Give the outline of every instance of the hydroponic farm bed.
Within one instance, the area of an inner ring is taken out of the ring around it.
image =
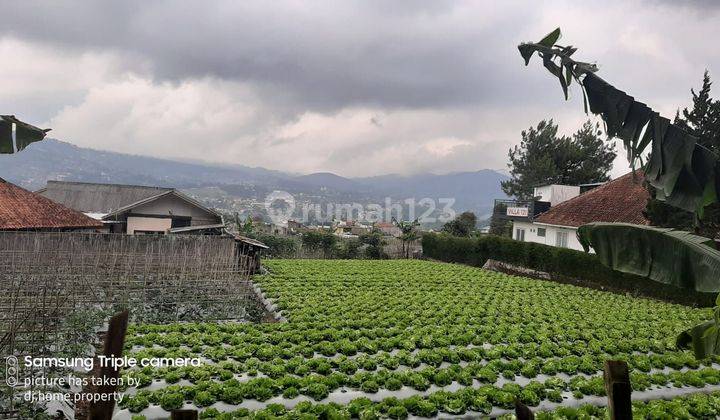
[[[115,418],[167,418],[169,409],[199,408],[203,418],[365,419],[448,416],[501,416],[513,407],[516,397],[537,410],[551,410],[538,418],[570,418],[578,414],[605,417],[602,365],[606,359],[625,359],[630,367],[637,417],[666,413],[671,418],[714,417],[720,413],[720,373],[718,360],[697,361],[690,352],[675,350],[674,339],[680,331],[712,316],[711,311],[609,293],[562,284],[506,275],[463,266],[422,261],[268,260],[269,273],[254,280],[287,322],[264,324],[216,323],[182,323],[167,325],[131,325],[125,349],[133,357],[200,357],[205,363],[201,367],[133,369],[123,374],[140,381],[140,386],[128,389]]]

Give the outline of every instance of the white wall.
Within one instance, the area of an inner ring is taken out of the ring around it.
[[[130,216],[127,220],[127,234],[135,234],[135,231],[147,231],[160,232],[164,233],[171,228],[171,218],[138,217],[134,216]]]
[[[534,188],[534,197],[540,197],[539,201],[549,202],[553,206],[580,195],[580,186],[574,186],[553,184],[551,185],[547,185]]]
[[[562,227],[543,225],[527,222],[513,222],[513,239],[516,239],[516,229],[524,229],[525,232],[524,237],[524,242],[533,242],[552,246],[556,246],[556,238],[558,232],[567,232],[567,248],[583,251],[583,247],[578,240],[576,235],[577,229],[568,227]],[[543,237],[538,235],[538,229],[542,229],[545,228],[545,236]]]

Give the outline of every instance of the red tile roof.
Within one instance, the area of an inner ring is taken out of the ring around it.
[[[536,222],[554,225],[576,227],[593,222],[615,222],[650,225],[643,213],[650,195],[643,184],[644,180],[642,172],[636,171],[635,175],[629,173],[555,206],[535,219]]]
[[[33,193],[15,185],[0,179],[0,230],[15,230],[38,229],[46,230],[59,229],[88,228],[102,228],[102,223],[81,213],[54,202],[38,194]]]

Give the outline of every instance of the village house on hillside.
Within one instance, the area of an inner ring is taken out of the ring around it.
[[[553,203],[548,210],[528,219],[516,218],[513,222],[513,239],[579,250],[583,249],[576,236],[577,228],[585,224],[595,222],[606,222],[629,223],[643,225],[650,225],[644,213],[650,195],[643,184],[643,173],[638,172],[627,174],[568,199],[560,199],[560,203]]]
[[[82,213],[66,207],[40,195],[33,193],[0,178],[0,231],[87,231],[94,232],[103,228],[103,224],[99,221],[87,216]]]
[[[340,221],[335,224],[333,230],[334,234],[338,236],[343,237],[352,238],[371,231],[371,227],[358,222],[351,220],[346,221]]]
[[[209,234],[221,234],[224,227],[222,216],[218,213],[175,189],[156,187],[128,185],[56,181],[48,181],[47,186],[36,193],[102,222],[106,232],[134,234],[194,233]]]
[[[400,237],[402,233],[401,229],[395,224],[388,222],[378,222],[373,226],[383,234],[387,236]]]

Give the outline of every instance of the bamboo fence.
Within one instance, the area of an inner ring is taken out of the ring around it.
[[[128,308],[136,322],[167,322],[253,318],[251,312],[257,309],[256,297],[249,283],[252,259],[239,253],[233,238],[214,236],[134,236],[114,234],[72,233],[0,232],[0,355],[32,350],[34,354],[52,349],[54,341],[72,316],[90,311],[114,311]]]

